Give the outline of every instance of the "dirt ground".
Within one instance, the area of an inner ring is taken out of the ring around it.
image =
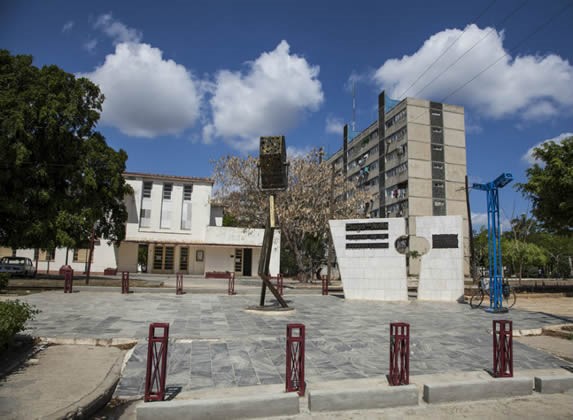
[[[516,309],[548,313],[549,314],[565,317],[573,318],[573,296],[556,296],[535,294],[537,295],[518,294],[516,303],[514,307]]]

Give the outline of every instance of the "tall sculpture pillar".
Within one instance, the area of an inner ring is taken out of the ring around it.
[[[277,192],[286,190],[288,186],[288,166],[286,152],[285,136],[268,136],[260,138],[259,174],[260,174],[259,184],[260,190],[269,194],[269,209],[259,263],[258,273],[262,280],[262,285],[260,301],[260,306],[264,308],[266,289],[268,288],[273,294],[283,309],[288,307],[287,303],[279,293],[270,280],[271,277],[269,269],[274,233],[276,228],[275,207],[275,198]]]

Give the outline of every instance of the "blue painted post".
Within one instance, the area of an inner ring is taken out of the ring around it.
[[[499,189],[508,184],[513,178],[510,173],[503,173],[493,181],[486,184],[472,184],[473,188],[486,191],[487,199],[488,223],[488,243],[489,265],[490,293],[490,307],[486,310],[489,312],[504,312],[508,309],[503,307],[503,271],[501,241],[500,215],[499,212]]]

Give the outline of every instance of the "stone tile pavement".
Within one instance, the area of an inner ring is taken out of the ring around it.
[[[407,303],[349,301],[332,296],[287,295],[294,312],[266,313],[247,311],[247,307],[258,303],[258,295],[225,296],[190,294],[180,296],[161,294],[129,294],[84,291],[65,296],[61,291],[31,295],[23,299],[43,310],[36,321],[30,323],[28,332],[36,336],[50,337],[105,338],[135,338],[139,340],[127,364],[116,392],[118,397],[136,397],[143,394],[148,327],[150,322],[170,322],[170,334],[167,385],[181,387],[183,391],[202,388],[284,383],[285,359],[285,332],[287,323],[300,322],[306,324],[306,377],[309,382],[386,375],[388,368],[389,322],[402,321],[411,323],[411,349],[410,370],[412,375],[453,371],[465,371],[491,368],[492,339],[490,333],[493,319],[513,319],[515,329],[530,329],[573,321],[571,317],[513,309],[509,314],[492,315],[480,310],[471,310],[469,305],[415,301]],[[515,369],[559,367],[569,363],[515,341],[514,346]]]

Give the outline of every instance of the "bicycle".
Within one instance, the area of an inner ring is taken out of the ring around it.
[[[481,277],[478,285],[478,289],[475,290],[470,299],[470,305],[472,309],[478,308],[481,306],[485,296],[490,296],[489,278]],[[516,293],[514,289],[510,286],[508,281],[504,279],[502,283],[502,306],[507,308],[511,308],[515,305],[516,301]]]

